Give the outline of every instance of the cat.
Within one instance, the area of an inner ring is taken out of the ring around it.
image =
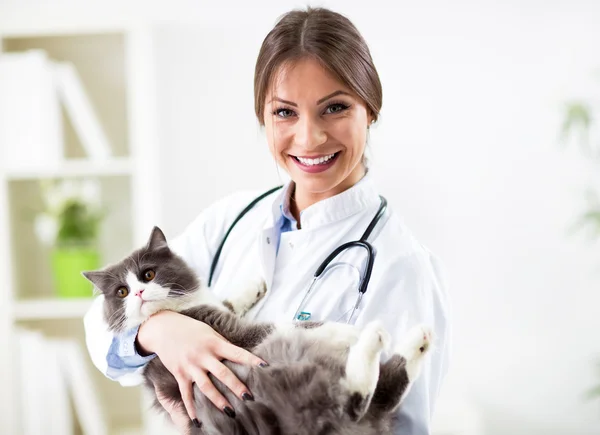
[[[371,322],[361,330],[351,325],[328,322],[304,322],[281,324],[250,322],[241,318],[267,291],[261,279],[244,288],[228,300],[221,302],[199,280],[183,259],[170,250],[164,233],[155,226],[147,244],[118,263],[97,271],[82,272],[104,295],[104,315],[110,329],[116,333],[135,327],[160,310],[173,310],[206,323],[236,346],[243,347],[268,363],[267,367],[251,367],[224,362],[253,393],[254,401],[242,401],[209,373],[210,379],[235,408],[235,418],[216,408],[194,385],[196,412],[201,424],[199,429],[190,421],[188,434],[196,435],[289,435],[379,435],[392,434],[393,416],[418,375],[432,344],[432,329],[423,325],[412,327],[386,363],[380,363],[381,353],[389,348],[390,336],[378,321]],[[145,383],[154,395],[156,388],[181,411],[185,412],[178,385],[173,375],[164,367],[159,358],[153,358],[144,370]],[[156,398],[154,405],[157,409],[165,411]]]

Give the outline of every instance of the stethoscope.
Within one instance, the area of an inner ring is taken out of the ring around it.
[[[367,259],[359,284],[357,299],[346,322],[350,323],[357,309],[358,309],[367,290],[373,267],[375,255],[375,249],[367,240],[383,216],[387,208],[387,201],[384,197],[380,195],[380,205],[375,215],[359,240],[349,241],[339,246],[327,256],[317,269],[314,274],[308,289],[293,317],[293,321],[306,321],[311,319],[311,312],[304,311],[305,304],[312,294],[316,284],[320,277],[338,255],[347,250],[356,247],[362,248],[366,251]],[[262,199],[284,186],[278,186],[262,194],[256,198],[243,209],[235,219],[225,234],[216,252],[211,265],[208,284],[210,288],[213,276],[224,245],[231,232],[237,223]]]

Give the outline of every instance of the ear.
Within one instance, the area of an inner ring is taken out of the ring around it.
[[[367,128],[370,128],[371,125],[375,123],[375,115],[370,109],[369,112],[367,116]]]
[[[168,246],[166,238],[162,231],[159,227],[155,226],[153,229],[147,244],[147,250],[155,250],[163,248]]]
[[[102,291],[103,291],[102,284],[106,275],[106,273],[101,271],[83,271],[85,272],[81,272],[84,277],[94,284],[95,287]]]

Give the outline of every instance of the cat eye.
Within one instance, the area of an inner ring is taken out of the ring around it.
[[[149,269],[144,274],[144,278],[147,282],[153,280],[155,276],[155,272],[153,270]]]
[[[122,298],[126,297],[129,293],[129,290],[125,287],[120,287],[117,291],[117,296],[121,298]]]

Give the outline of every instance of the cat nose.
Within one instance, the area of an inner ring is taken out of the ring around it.
[[[144,289],[140,289],[142,290],[138,290],[135,294],[135,296],[137,296],[141,297],[143,292],[144,292]]]

